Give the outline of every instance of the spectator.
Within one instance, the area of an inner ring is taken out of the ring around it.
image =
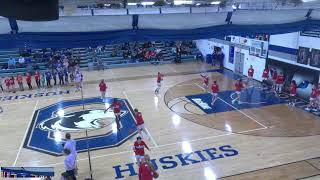
[[[42,74],[40,79],[41,87],[44,87],[45,85],[45,80],[46,82],[45,78],[46,80],[45,74]]]
[[[31,89],[32,91],[32,87],[31,83],[32,79],[30,73],[27,73],[26,76],[26,81],[30,91]]]
[[[63,63],[64,68],[68,68],[69,66],[69,62],[67,58],[64,58]]]
[[[16,78],[17,81],[19,86],[20,91],[24,91],[23,82],[23,80],[22,75],[18,74]]]
[[[60,85],[64,85],[64,79],[63,75],[64,77],[64,73],[62,69],[59,69],[58,74],[59,79],[59,83]]]
[[[47,83],[47,87],[50,88],[51,86],[51,80],[52,76],[50,71],[48,69],[45,73],[46,81]]]
[[[69,78],[68,72],[68,68],[65,67],[63,70],[64,70],[65,84],[68,84],[69,82],[68,78]]]
[[[70,82],[73,83],[74,81],[74,71],[71,71],[70,76],[69,74],[70,78]]]
[[[10,69],[11,68],[15,68],[16,64],[16,62],[15,58],[13,58],[11,57],[8,61],[8,68]]]
[[[81,84],[83,80],[83,76],[80,71],[77,71],[75,75],[76,89],[76,91],[80,91],[80,88],[82,88],[82,85]]]
[[[25,63],[25,58],[21,56],[20,56],[18,60],[19,66],[20,67],[24,67]]]
[[[57,73],[56,69],[53,69],[52,73],[52,77],[54,81],[54,86],[56,86],[57,82]]]
[[[99,56],[97,59],[97,62],[98,70],[104,70],[104,66],[103,61]]]

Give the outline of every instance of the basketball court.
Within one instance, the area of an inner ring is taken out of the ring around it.
[[[137,166],[132,148],[136,137],[138,136],[132,111],[136,107],[142,112],[150,139],[145,136],[145,141],[151,149],[150,153],[146,151],[151,157],[159,172],[161,180],[182,180],[247,179],[307,179],[320,179],[319,141],[320,127],[319,117],[302,109],[306,103],[300,100],[297,107],[286,106],[287,96],[283,95],[279,97],[270,92],[262,91],[257,82],[257,87],[251,87],[243,91],[242,104],[231,104],[234,97],[234,83],[240,76],[226,70],[222,71],[201,62],[190,63],[108,69],[104,71],[83,71],[84,77],[83,100],[81,92],[75,92],[75,86],[19,92],[15,94],[1,94],[3,111],[0,115],[0,141],[4,142],[0,148],[0,158],[1,166],[32,167],[55,167],[55,179],[60,179],[60,175],[64,170],[62,150],[63,139],[66,131],[71,132],[72,137],[77,139],[79,179],[90,177],[87,147],[90,147],[91,161],[94,179],[108,180],[117,179],[137,179]],[[211,95],[202,88],[201,72],[207,74],[210,78],[210,83],[215,79],[221,88],[216,103],[211,107]],[[119,98],[124,105],[122,109],[121,129],[117,131],[112,113],[102,113],[111,102],[113,98]],[[104,103],[99,97],[100,93],[98,87],[99,79],[105,79],[108,86],[107,99]],[[159,95],[154,94],[157,72],[163,72],[164,79]],[[59,121],[62,116],[67,117],[68,123]],[[86,139],[86,128],[88,135]]]

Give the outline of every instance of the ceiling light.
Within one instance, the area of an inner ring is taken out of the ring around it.
[[[209,4],[216,5],[218,5],[222,2],[220,1],[214,1]]]
[[[141,2],[142,5],[144,6],[151,5],[152,5],[156,2]]]
[[[138,4],[136,3],[127,3],[127,5],[132,6],[134,6]]]
[[[187,0],[175,0],[174,3],[174,5],[178,5],[187,4],[193,4],[193,1]]]
[[[195,5],[198,6],[202,4],[198,3]]]

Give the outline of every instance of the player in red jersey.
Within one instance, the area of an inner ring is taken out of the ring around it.
[[[263,72],[262,76],[263,80],[268,80],[269,76],[269,69],[266,67]]]
[[[295,99],[297,91],[297,86],[295,80],[293,80],[291,81],[290,90],[289,103],[287,103],[291,106],[295,106]]]
[[[207,92],[209,85],[209,77],[206,75],[201,74],[200,76],[202,77],[203,83],[203,87],[205,90],[205,92]]]
[[[11,92],[10,87],[10,79],[11,78],[7,77],[4,82],[5,82],[6,87],[8,92]]]
[[[211,86],[212,96],[212,100],[211,105],[213,106],[218,97],[219,87],[216,81],[215,80]]]
[[[316,102],[317,102],[318,91],[316,85],[313,85],[312,90],[309,101],[309,105],[308,106],[305,110],[310,111],[312,109],[313,111],[317,111],[317,106]]]
[[[121,109],[121,102],[116,99],[118,98],[114,98],[114,100],[112,104],[105,110],[105,112],[109,110],[110,108],[113,109],[114,114],[116,119],[115,119],[116,121],[118,131],[119,130],[121,126],[120,125]]]
[[[285,79],[283,74],[284,73],[280,72],[277,77],[276,80],[276,92],[278,93],[282,93],[282,91],[284,84]]]
[[[248,80],[247,84],[249,85],[251,83],[253,87],[254,85],[253,77],[254,73],[254,70],[252,65],[250,65],[250,68],[248,70]]]
[[[274,68],[272,72],[272,79],[274,92],[276,93],[276,82],[278,74],[276,68]]]
[[[268,88],[268,81],[267,83],[269,76],[269,71],[268,67],[266,67],[263,72],[262,77],[262,82],[263,90],[269,89]]]
[[[17,92],[15,90],[15,83],[13,75],[12,78],[11,76],[9,83],[10,81],[10,87],[13,93]]]
[[[40,88],[40,72],[38,71],[36,71],[34,77],[38,88]]]
[[[24,91],[23,83],[23,79],[22,75],[18,74],[16,78],[17,81],[19,86],[20,91]]]
[[[155,94],[159,94],[161,86],[161,82],[163,81],[163,77],[164,75],[159,72],[158,71],[157,78],[157,87],[155,91]]]
[[[133,149],[135,153],[136,159],[138,164],[140,164],[140,161],[143,157],[144,159],[145,151],[144,153],[144,148],[148,149],[150,151],[149,147],[146,144],[142,139],[141,137],[137,137],[137,139],[134,143],[134,145]]]
[[[143,137],[142,132],[143,131],[147,136],[148,134],[145,128],[144,121],[142,115],[142,113],[136,108],[135,110],[134,108],[136,122],[139,133],[141,136],[142,137]]]
[[[152,164],[147,162],[146,157],[141,159],[141,162],[139,166],[139,173],[138,171],[139,180],[153,180],[154,174],[155,173],[156,173],[153,166],[152,165]]]
[[[32,85],[31,84],[32,78],[30,74],[28,72],[26,75],[26,81],[30,91],[32,89]]]
[[[99,85],[100,93],[101,91],[101,99],[104,101],[106,93],[107,87],[107,86],[103,79],[102,79]]]
[[[232,104],[235,104],[233,103],[238,102],[238,104],[241,104],[240,97],[241,99],[241,92],[244,87],[242,80],[243,79],[239,79],[235,84],[235,88],[237,96],[233,101],[232,99]]]

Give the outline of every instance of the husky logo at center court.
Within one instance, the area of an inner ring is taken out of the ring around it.
[[[132,108],[127,100],[117,98],[121,104],[120,127],[121,128],[117,129],[114,112],[110,109],[106,111],[107,106],[114,102],[114,98],[107,97],[103,102],[100,97],[91,97],[82,99],[64,100],[41,108],[35,111],[25,139],[23,147],[25,148],[55,156],[59,156],[63,155],[63,145],[66,140],[62,138],[66,132],[70,132],[76,142],[77,153],[86,152],[89,144],[91,150],[96,150],[100,149],[117,147],[126,141],[137,133],[137,129]]]
[[[50,131],[75,132],[78,131],[89,130],[100,129],[105,127],[109,125],[114,122],[115,118],[114,113],[110,110],[105,112],[105,110],[103,109],[95,109],[93,110],[85,110],[67,113],[68,114],[60,113],[54,113],[53,117],[41,122],[38,126],[40,129]],[[124,116],[127,112],[128,111],[122,111],[120,116]]]

